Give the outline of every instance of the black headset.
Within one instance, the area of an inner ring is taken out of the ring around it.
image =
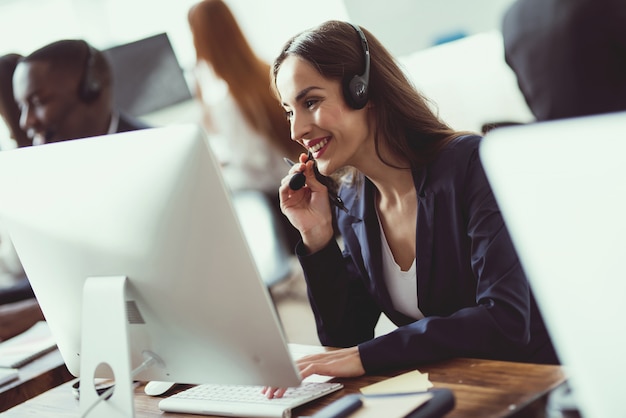
[[[103,85],[96,75],[95,67],[96,51],[92,46],[85,42],[87,50],[87,55],[83,73],[83,77],[79,85],[79,96],[84,103],[89,103],[97,99],[100,94]]]
[[[368,42],[363,32],[358,25],[351,24],[359,36],[363,51],[365,64],[363,73],[360,75],[355,75],[348,81],[344,82],[343,86],[345,99],[349,106],[355,109],[360,109],[364,107],[368,100],[368,89],[370,66],[370,56]]]

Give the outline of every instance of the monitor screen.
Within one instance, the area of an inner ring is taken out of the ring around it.
[[[192,99],[191,93],[183,72],[178,61],[167,34],[161,33],[140,40],[112,47],[103,51],[112,66],[114,100],[117,108],[133,116],[138,117]]]
[[[0,215],[8,228],[37,298],[70,372],[79,377],[82,356],[105,360],[113,353],[122,355],[128,350],[131,370],[137,368],[151,352],[160,363],[141,372],[134,379],[197,383],[248,384],[283,387],[299,385],[300,376],[291,358],[269,291],[260,276],[241,228],[219,168],[201,128],[195,125],[176,125],[0,152]],[[86,300],[85,282],[99,284]]]

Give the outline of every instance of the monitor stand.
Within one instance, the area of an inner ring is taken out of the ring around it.
[[[80,374],[80,415],[92,418],[134,418],[133,379],[131,365],[126,309],[126,276],[112,276],[110,277],[89,277],[85,282],[83,290],[81,353]],[[115,383],[112,395],[104,401],[99,401],[94,382],[96,370],[103,365],[108,365],[112,370]]]

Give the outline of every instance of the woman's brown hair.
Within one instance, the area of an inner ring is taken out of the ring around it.
[[[396,155],[407,159],[411,167],[421,167],[426,164],[450,141],[461,134],[448,126],[434,113],[428,100],[418,92],[386,48],[366,29],[361,28],[368,41],[371,61],[368,88],[369,101],[373,104],[376,121],[376,147],[378,156],[384,161],[380,152],[380,141],[386,141],[385,146]],[[297,56],[311,63],[325,78],[337,80],[345,85],[355,74],[363,74],[364,53],[359,37],[350,23],[336,21],[327,21],[319,26],[296,35],[287,42],[279,56],[275,59],[272,70],[273,86],[275,90],[276,76],[285,58],[291,55]]]
[[[197,60],[204,60],[212,66],[216,74],[227,83],[230,91],[248,123],[288,156],[295,159],[304,150],[300,145],[290,139],[290,129],[282,108],[272,93],[270,75],[270,65],[258,57],[251,48],[231,11],[222,0],[204,0],[191,7],[188,13],[188,20],[193,38]]]

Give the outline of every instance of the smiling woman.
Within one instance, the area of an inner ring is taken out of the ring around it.
[[[434,114],[425,98],[416,90],[386,48],[368,30],[340,21],[329,21],[289,39],[274,62],[272,74],[277,95],[290,120],[292,136],[312,153],[315,160],[307,161],[303,154],[283,182],[279,191],[282,211],[303,236],[295,250],[304,272],[321,344],[345,349],[301,360],[299,365],[304,377],[313,373],[336,376],[352,376],[415,366],[451,357],[477,357],[516,361],[556,363],[558,360],[477,155],[481,136],[453,130]],[[352,166],[352,181],[342,181],[339,194],[349,213],[330,208],[327,188],[315,177],[315,166],[326,176]],[[361,36],[367,39],[371,61],[364,107],[355,106],[351,98],[350,80],[366,73],[367,59]],[[388,334],[374,338],[375,325],[382,313],[399,327]],[[301,190],[291,190],[288,180],[295,172],[305,173],[307,183]],[[344,242],[341,250],[336,240],[335,224]]]

